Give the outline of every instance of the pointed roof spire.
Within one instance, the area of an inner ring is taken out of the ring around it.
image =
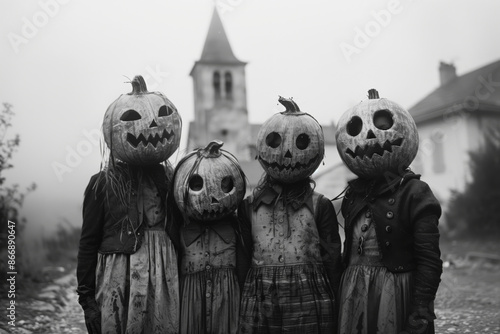
[[[245,64],[245,63],[237,59],[233,53],[222,23],[216,8],[215,7],[207,35],[204,47],[199,62],[206,63],[216,63]]]

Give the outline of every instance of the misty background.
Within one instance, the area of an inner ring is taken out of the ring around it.
[[[128,79],[139,73],[145,77],[149,90],[163,91],[176,106],[183,119],[184,131],[180,149],[170,159],[174,165],[183,156],[189,122],[194,119],[192,79],[188,74],[201,53],[214,6],[218,10],[236,58],[249,63],[246,67],[249,122],[262,123],[281,108],[277,104],[278,95],[294,98],[303,110],[311,114],[322,124],[335,123],[343,112],[366,97],[367,89],[376,88],[380,94],[409,108],[439,85],[438,62],[454,63],[460,75],[499,59],[500,3],[495,1],[353,1],[349,2],[278,0],[272,1],[254,0],[112,1],[40,0],[19,2],[0,1],[0,102],[10,102],[15,113],[6,137],[20,135],[21,143],[12,160],[14,168],[5,172],[6,184],[18,184],[24,189],[34,182],[38,187],[26,197],[20,216],[27,218],[26,233],[31,236],[51,235],[59,224],[80,225],[83,192],[91,175],[99,171],[101,160],[100,127],[105,110],[118,96],[131,90]]]

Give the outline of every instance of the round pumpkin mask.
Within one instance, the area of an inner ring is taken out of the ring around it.
[[[339,120],[336,133],[337,148],[341,158],[351,171],[362,178],[375,178],[382,177],[387,172],[399,174],[409,166],[417,154],[419,141],[416,125],[412,117],[402,106],[388,99],[380,98],[377,91],[372,88],[369,92],[369,99],[358,104],[344,113]]]
[[[133,91],[127,94],[123,94],[109,106],[105,114],[103,124],[103,132],[105,141],[113,156],[125,162],[135,165],[147,165],[156,164],[166,160],[172,155],[179,146],[180,141],[182,120],[175,106],[166,96],[159,92],[148,92],[143,76],[136,76],[132,81]]]
[[[219,148],[224,144],[220,141],[212,141],[205,148],[196,150],[185,156],[177,166],[174,175],[174,198],[180,210],[185,213],[187,217],[199,221],[212,221],[220,219],[234,212],[244,197],[246,190],[245,176],[235,157],[228,152]]]
[[[287,99],[280,96],[278,101],[287,109],[285,111],[275,114],[262,125],[258,134],[257,139],[258,160],[266,172],[274,179],[284,183],[294,183],[308,177],[317,169],[324,157],[324,136],[323,131],[320,125],[312,116],[305,112],[301,112],[297,104],[291,99]]]

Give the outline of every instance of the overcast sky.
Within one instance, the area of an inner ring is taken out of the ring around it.
[[[240,60],[248,62],[246,69],[249,118],[252,123],[261,123],[278,110],[277,95],[293,97],[300,107],[325,124],[336,121],[345,110],[366,97],[367,89],[376,88],[382,97],[387,97],[409,108],[439,85],[438,67],[440,61],[453,62],[459,75],[500,59],[500,2],[455,0],[431,1],[357,1],[239,0],[87,1],[65,0],[11,1],[1,0],[0,5],[0,101],[12,104],[16,114],[9,135],[21,135],[21,146],[13,161],[15,168],[6,175],[10,183],[18,183],[24,188],[34,181],[39,188],[27,197],[23,213],[29,223],[29,230],[47,232],[64,217],[76,225],[80,224],[82,194],[90,176],[98,171],[101,158],[97,136],[105,110],[119,95],[130,91],[130,85],[123,82],[137,74],[145,76],[150,89],[164,92],[177,107],[186,126],[194,117],[192,82],[189,74],[194,62],[199,59],[214,6],[218,9],[234,52]],[[182,152],[173,156],[173,163],[182,157]],[[188,137],[185,126],[183,142]]]

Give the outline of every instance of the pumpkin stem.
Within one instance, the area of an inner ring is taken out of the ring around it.
[[[284,106],[286,108],[285,113],[289,113],[300,112],[300,109],[298,105],[294,102],[292,98],[288,99],[281,96],[279,96],[278,102]]]
[[[220,149],[223,145],[224,144],[222,141],[218,140],[212,140],[201,152],[201,154],[205,157],[211,157],[211,158],[215,157],[219,157],[221,154]]]
[[[129,83],[131,83],[133,87],[133,91],[130,93],[129,94],[133,95],[137,95],[144,94],[148,93],[147,87],[144,78],[140,75],[136,75],[132,81]]]
[[[371,99],[379,99],[379,94],[377,90],[375,89],[370,89],[368,92],[368,98]]]

